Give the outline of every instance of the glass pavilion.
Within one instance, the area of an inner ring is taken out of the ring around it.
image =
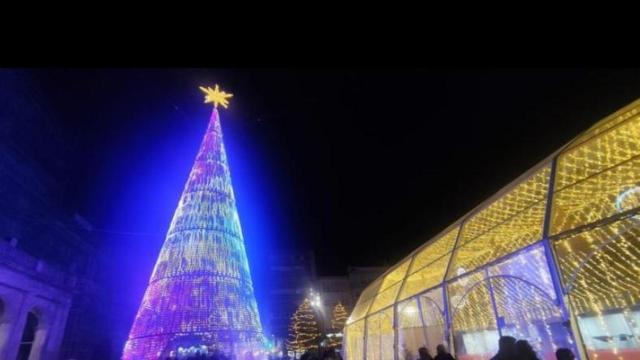
[[[346,360],[415,360],[418,356],[418,347],[426,346],[433,355],[438,344],[444,344],[460,360],[489,360],[497,350],[499,336],[507,335],[528,340],[542,359],[553,360],[556,348],[569,347],[580,359],[601,360],[623,360],[640,359],[640,99],[598,123],[420,247],[372,283],[361,295],[345,327]]]

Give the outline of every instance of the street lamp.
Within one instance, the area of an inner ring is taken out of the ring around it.
[[[310,295],[309,295],[311,306],[318,310],[318,317],[320,324],[320,328],[323,333],[325,332],[324,323],[325,325],[324,316],[324,310],[322,305],[322,301],[319,293],[316,292],[312,289],[310,289]]]
[[[322,310],[322,304],[321,299],[319,294],[317,293],[312,289],[310,292],[310,298],[311,304],[312,306],[321,310]]]

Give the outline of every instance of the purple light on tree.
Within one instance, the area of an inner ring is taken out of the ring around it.
[[[186,348],[217,349],[226,353],[240,354],[261,349],[263,336],[230,175],[223,139],[217,104],[226,107],[230,95],[220,91],[216,84],[216,89],[200,88],[207,93],[206,101],[215,103],[208,127],[186,184],[129,335],[124,348],[123,360],[157,359]]]

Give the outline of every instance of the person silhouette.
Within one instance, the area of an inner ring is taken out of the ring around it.
[[[522,360],[539,360],[535,352],[530,344],[527,340],[519,340],[515,343],[517,359]]]
[[[420,347],[418,351],[419,352],[419,356],[418,360],[433,360],[427,348],[425,347]]]
[[[502,336],[499,340],[499,348],[498,352],[495,356],[490,359],[492,360],[514,360],[516,359],[515,355],[516,351],[516,338],[509,336]]]
[[[453,356],[449,353],[447,351],[444,345],[443,344],[439,344],[436,348],[436,355],[434,359],[435,360],[454,360]]]
[[[559,360],[575,360],[575,356],[571,350],[567,348],[558,348],[556,352],[556,359]]]

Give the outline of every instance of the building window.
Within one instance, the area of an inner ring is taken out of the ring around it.
[[[23,333],[20,344],[17,360],[28,360],[32,349],[35,338],[38,323],[38,319],[34,312],[28,312],[27,319],[24,328]]]

